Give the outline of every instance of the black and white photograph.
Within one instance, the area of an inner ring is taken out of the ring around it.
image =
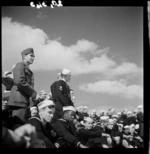
[[[122,148],[126,148],[139,149],[144,148],[144,110],[143,61],[143,52],[144,6],[64,6],[61,0],[56,1],[52,0],[50,5],[44,1],[40,3],[30,2],[28,6],[1,6],[1,30],[2,80],[2,146],[4,149],[15,148],[57,148],[61,149],[66,148],[111,148],[115,149]]]

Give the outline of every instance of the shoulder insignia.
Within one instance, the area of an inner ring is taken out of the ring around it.
[[[60,90],[62,91],[62,86],[60,86],[59,89]]]

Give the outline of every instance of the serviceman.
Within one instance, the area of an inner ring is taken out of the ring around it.
[[[26,116],[28,109],[28,108],[30,105],[30,98],[32,98],[32,100],[35,100],[37,95],[37,93],[34,89],[34,75],[32,71],[31,71],[29,67],[33,62],[35,57],[33,48],[29,48],[24,50],[21,52],[22,57],[22,61],[16,64],[14,68],[13,69],[13,76],[14,84],[11,90],[10,97],[8,103],[8,107],[9,105],[12,109],[12,117],[14,117],[14,116],[21,120],[21,121],[25,123],[27,121]]]
[[[61,73],[61,78],[53,83],[50,87],[52,95],[52,97],[56,106],[56,109],[53,121],[54,122],[58,119],[62,117],[63,115],[63,107],[66,106],[74,106],[70,96],[70,88],[68,84],[67,84],[71,79],[71,71],[67,69],[63,69]]]

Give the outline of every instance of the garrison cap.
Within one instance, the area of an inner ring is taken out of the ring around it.
[[[118,118],[118,115],[113,115],[112,118]]]
[[[72,111],[76,112],[76,109],[72,106],[64,106],[63,109],[63,111]]]
[[[54,102],[51,100],[45,100],[41,102],[37,105],[39,110],[46,107],[51,105],[55,106]]]
[[[128,125],[124,126],[124,129],[129,129],[130,127],[131,126]]]
[[[33,48],[28,48],[24,50],[21,52],[22,57],[23,56],[29,54],[33,54],[34,56],[34,52]]]
[[[101,115],[100,120],[104,121],[108,121],[109,119],[109,117],[107,116],[102,116]]]
[[[68,69],[63,69],[61,73],[64,75],[67,75],[71,73],[72,72]]]

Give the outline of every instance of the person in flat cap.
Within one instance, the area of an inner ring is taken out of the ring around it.
[[[50,87],[50,90],[52,94],[52,97],[56,106],[56,110],[53,121],[54,123],[55,121],[63,116],[63,107],[66,106],[74,106],[74,105],[71,99],[70,92],[70,88],[68,84],[67,84],[71,79],[71,71],[67,69],[63,69],[61,72],[61,76],[60,80],[55,81]]]
[[[33,48],[28,48],[21,52],[22,57],[22,61],[16,64],[13,69],[12,72],[13,72],[13,76],[14,84],[11,89],[10,97],[8,102],[8,106],[12,108],[12,117],[18,117],[21,121],[25,123],[27,121],[27,117],[26,115],[28,111],[28,107],[30,106],[30,97],[33,101],[36,99],[37,93],[34,89],[34,75],[32,71],[31,71],[29,67],[32,63],[33,65],[34,57],[35,59]]]
[[[52,124],[52,126],[54,130],[58,136],[58,139],[56,141],[55,145],[56,145],[60,148],[87,148],[87,146],[84,146],[79,140],[76,136],[76,128],[73,122],[73,121],[75,117],[75,113],[76,111],[74,107],[72,106],[64,106],[63,109],[64,114],[62,118],[59,118],[56,122]]]
[[[40,140],[44,141],[44,142],[46,146],[46,148],[56,148],[56,146],[52,142],[50,136],[50,130],[47,129],[51,123],[53,117],[55,112],[55,105],[53,101],[51,100],[45,100],[41,102],[37,105],[38,109],[38,114],[35,115],[28,119],[27,123],[31,124],[31,125],[35,126],[37,132],[37,136]]]

